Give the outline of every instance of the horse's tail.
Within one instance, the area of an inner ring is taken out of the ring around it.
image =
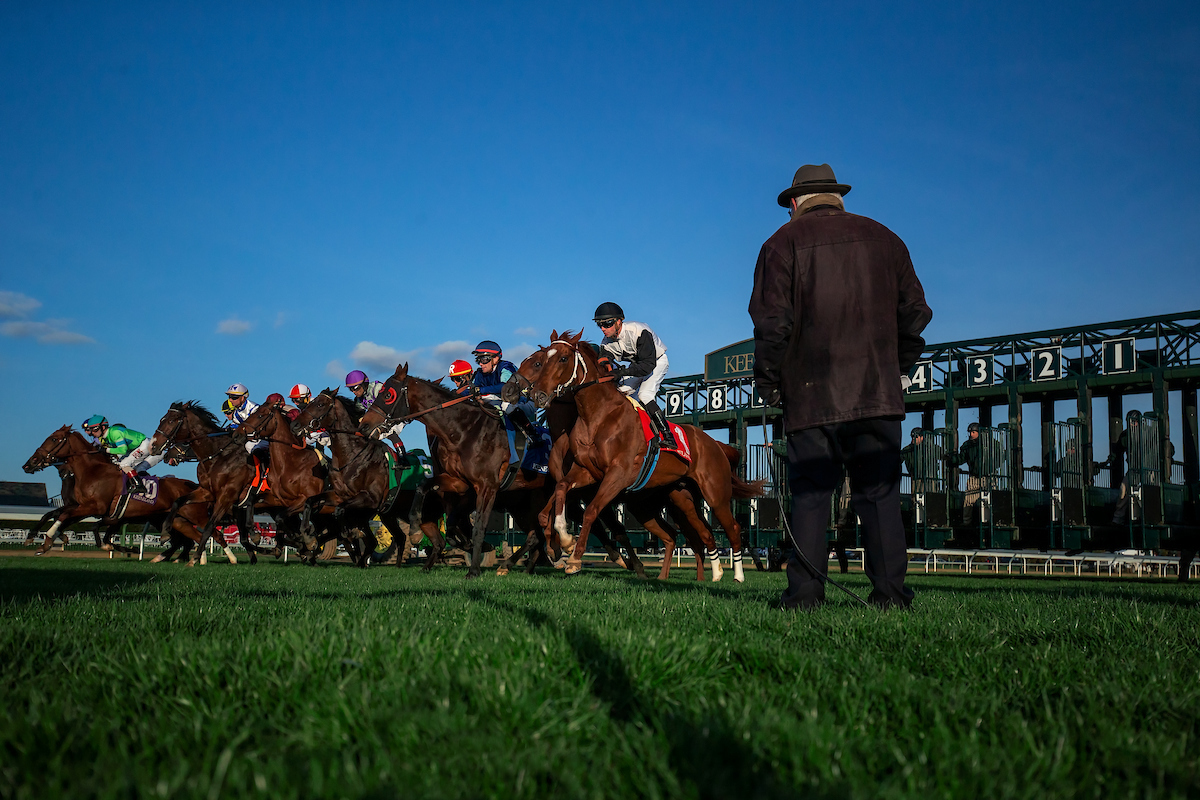
[[[732,478],[732,497],[735,499],[745,499],[761,497],[764,495],[767,481],[763,479],[752,481],[746,481],[734,475]]]
[[[732,498],[737,499],[748,499],[764,496],[767,480],[746,481],[737,476],[738,469],[741,459],[741,453],[739,449],[731,445],[719,441],[715,443],[720,447],[730,464],[732,485]]]

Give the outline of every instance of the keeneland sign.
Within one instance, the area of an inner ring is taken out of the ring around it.
[[[706,382],[720,381],[737,378],[746,378],[753,377],[754,361],[754,339],[747,339],[712,352],[705,356],[704,378]]]

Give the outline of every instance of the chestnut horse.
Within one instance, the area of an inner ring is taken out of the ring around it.
[[[602,375],[595,351],[587,343],[579,344],[583,334],[557,336],[554,332],[551,343],[522,361],[517,378],[505,389],[509,396],[524,391],[539,407],[545,408],[553,398],[570,393],[579,409],[579,420],[570,432],[570,450],[574,463],[555,489],[555,510],[561,509],[567,490],[599,482],[595,497],[587,506],[574,551],[567,563],[567,574],[579,573],[588,537],[599,510],[636,481],[648,451],[637,412],[611,379]],[[682,425],[691,447],[691,462],[663,453],[646,484],[646,488],[668,486],[684,479],[697,488],[729,538],[734,554],[734,581],[743,582],[741,530],[732,513],[730,500],[762,496],[764,481],[748,482],[734,474],[733,468],[740,456],[735,448],[716,442],[698,427]],[[695,507],[689,510],[688,522],[696,526],[711,555],[715,554],[715,542]],[[713,580],[720,580],[721,569],[713,558]]]
[[[349,511],[366,515],[367,523],[376,513],[397,539],[403,538],[399,513],[409,514],[417,493],[414,489],[400,489],[388,508],[384,508],[389,489],[389,470],[386,458],[387,445],[376,439],[365,437],[358,431],[359,413],[350,400],[337,394],[337,390],[327,388],[314,397],[292,422],[291,429],[297,436],[304,436],[323,428],[330,436],[332,456],[331,476],[333,494],[341,499],[337,514]],[[413,528],[413,535],[418,542],[421,534],[428,536],[433,546],[424,569],[430,570],[441,553],[444,543],[437,522],[443,512],[440,500],[433,499],[423,502],[420,526]],[[397,567],[405,560],[409,547],[407,541],[397,547]]]
[[[191,503],[204,503],[210,507],[209,521],[201,530],[203,547],[219,522],[232,514],[239,531],[241,543],[250,555],[251,564],[257,563],[257,553],[267,553],[279,556],[282,552],[278,545],[272,550],[256,547],[249,538],[252,528],[253,504],[242,502],[249,494],[255,471],[244,450],[233,441],[232,431],[222,428],[212,413],[196,401],[173,403],[161,419],[152,437],[151,453],[157,454],[173,447],[183,448],[197,460],[197,479],[200,487],[185,501]],[[272,492],[266,491],[258,495],[256,502],[267,510],[276,509],[282,505]],[[285,532],[281,524],[281,540]]]
[[[97,517],[110,528],[102,549],[118,549],[108,542],[116,526],[131,521],[155,523],[171,518],[170,528],[195,542],[202,538],[196,527],[208,521],[204,506],[187,504],[174,516],[169,514],[175,501],[189,494],[198,487],[192,482],[170,476],[159,478],[153,504],[131,501],[120,517],[112,516],[124,485],[124,475],[107,453],[99,450],[67,424],[48,437],[24,465],[24,471],[31,474],[54,464],[63,464],[74,476],[73,501],[57,510],[57,518],[48,533],[44,544],[36,551],[39,555],[48,551],[57,531],[87,517]]]
[[[356,515],[347,526],[336,514],[340,499],[328,486],[329,472],[321,456],[292,431],[289,420],[278,407],[263,405],[252,413],[234,430],[232,440],[240,447],[249,439],[269,441],[271,489],[287,516],[301,515],[300,532],[309,538],[315,530],[314,519],[329,532],[318,539],[318,543],[339,535],[357,566],[366,567],[376,546],[376,539],[368,523],[370,518]],[[359,530],[359,535],[352,538],[342,535],[346,530]],[[358,548],[356,541],[365,539],[365,548]],[[315,564],[316,552],[314,548],[309,561]]]

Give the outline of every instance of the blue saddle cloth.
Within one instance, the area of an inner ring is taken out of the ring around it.
[[[548,473],[549,449],[542,441],[534,442],[526,441],[523,455],[518,451],[517,442],[517,432],[507,416],[503,417],[510,453],[509,464],[520,462],[521,469],[540,474]],[[549,432],[546,428],[539,426],[535,426],[539,432]]]

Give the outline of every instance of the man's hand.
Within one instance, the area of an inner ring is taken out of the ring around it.
[[[760,389],[760,394],[765,404],[770,407],[782,408],[783,401],[781,393],[778,388],[772,388],[764,391]]]
[[[901,386],[903,391],[907,391],[911,386],[912,382],[908,375],[901,375],[900,380]]]

